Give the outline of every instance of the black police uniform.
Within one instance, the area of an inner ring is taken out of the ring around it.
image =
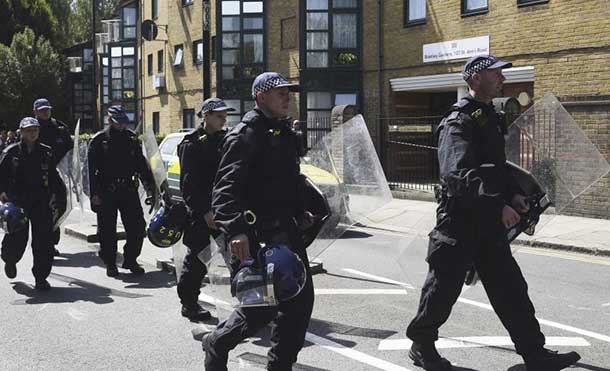
[[[535,353],[543,348],[545,340],[534,312],[534,308],[527,293],[528,287],[517,263],[511,253],[505,228],[501,220],[503,207],[509,205],[518,188],[508,175],[506,165],[504,135],[506,130],[502,121],[491,105],[485,104],[467,96],[454,105],[441,121],[436,133],[438,144],[438,155],[442,188],[438,194],[437,224],[430,234],[427,260],[429,264],[429,272],[423,287],[417,314],[408,327],[406,335],[416,343],[431,344],[438,339],[438,329],[448,319],[452,307],[459,297],[467,269],[473,262],[483,284],[494,310],[509,333],[518,353],[524,355]]]
[[[53,225],[50,203],[52,195],[59,190],[62,184],[54,164],[53,154],[51,148],[39,142],[35,143],[33,150],[28,152],[26,143],[20,142],[11,145],[4,149],[0,157],[0,193],[6,192],[10,201],[24,209],[30,221],[32,232],[33,267],[32,271],[37,284],[45,281],[50,273],[53,257],[52,229]],[[29,227],[20,231],[7,234],[3,237],[1,255],[3,260],[8,263],[16,264],[23,257],[29,236]]]
[[[101,199],[101,205],[96,206],[92,205],[92,209],[97,213],[98,228],[97,232],[100,243],[100,256],[108,268],[116,265],[117,245],[116,227],[117,217],[117,209],[121,214],[121,218],[127,235],[124,247],[124,258],[123,267],[127,268],[137,265],[136,259],[140,255],[145,234],[145,222],[138,192],[138,179],[140,179],[148,192],[154,192],[155,183],[152,172],[142,152],[141,146],[135,133],[129,129],[117,130],[110,126],[97,133],[91,140],[88,150],[89,180],[91,197],[98,195]]]
[[[40,126],[39,140],[41,143],[51,147],[54,161],[56,166],[73,147],[73,141],[71,138],[68,126],[61,121],[52,118],[47,121],[45,121],[38,119]],[[53,234],[53,241],[54,245],[58,245],[60,238],[60,228],[57,228]],[[67,190],[64,183],[63,188],[66,189],[65,196],[67,198]]]
[[[196,307],[202,281],[207,271],[205,264],[198,258],[198,254],[210,244],[210,235],[218,236],[219,232],[209,228],[205,220],[204,215],[211,211],[211,198],[214,179],[220,160],[220,143],[227,130],[221,130],[211,134],[206,133],[205,128],[201,126],[184,137],[183,141],[178,145],[178,154],[180,161],[180,187],[182,195],[188,210],[188,218],[184,232],[183,241],[188,250],[184,260],[177,286],[177,291],[183,305],[191,308]]]
[[[227,320],[219,325],[215,331],[206,338],[204,349],[213,349],[206,354],[206,370],[226,370],[217,361],[225,365],[228,352],[244,339],[251,336],[272,321],[271,348],[268,355],[268,370],[290,371],[303,345],[314,302],[313,284],[307,254],[295,219],[301,217],[304,212],[303,190],[304,178],[300,173],[299,160],[295,135],[288,121],[267,118],[260,110],[256,109],[247,113],[239,124],[228,133],[222,145],[223,153],[216,177],[212,202],[216,223],[227,236],[234,237],[242,233],[248,236],[250,243],[250,256],[256,256],[261,243],[285,243],[302,259],[307,271],[307,280],[304,288],[296,297],[275,307],[257,307],[241,308],[233,312]],[[244,215],[247,210],[253,211],[257,219],[254,225],[248,224]]]

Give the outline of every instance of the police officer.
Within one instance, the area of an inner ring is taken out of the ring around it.
[[[545,349],[545,338],[542,333],[527,291],[527,284],[511,252],[506,231],[520,221],[520,213],[528,210],[526,199],[507,174],[504,137],[506,130],[491,101],[501,93],[504,77],[501,70],[513,64],[485,55],[470,58],[465,65],[462,74],[469,87],[469,94],[455,104],[441,121],[435,134],[438,141],[438,154],[441,184],[436,226],[430,234],[427,261],[429,265],[429,272],[423,287],[417,314],[408,327],[407,335],[413,342],[409,355],[416,365],[430,371],[452,370],[451,363],[437,353],[434,343],[438,338],[438,329],[448,318],[452,308],[460,294],[466,272],[471,264],[475,266],[494,310],[508,331],[518,353],[523,357],[528,371],[560,370],[576,362],[581,357],[575,352],[561,354]]]
[[[198,258],[198,254],[210,244],[210,235],[219,236],[211,210],[211,198],[214,179],[220,158],[219,145],[226,132],[224,128],[228,111],[235,111],[227,106],[225,102],[218,98],[209,98],[203,102],[201,109],[196,115],[204,120],[201,125],[185,137],[178,147],[178,152],[181,170],[180,175],[180,184],[181,192],[188,210],[189,217],[185,228],[183,240],[188,249],[183,264],[177,286],[178,295],[182,305],[181,314],[193,321],[207,320],[211,317],[210,313],[202,308],[197,302],[200,292],[201,283],[207,271],[205,264]]]
[[[35,117],[40,124],[40,134],[39,139],[41,143],[51,147],[54,157],[55,167],[63,158],[73,147],[73,143],[68,126],[63,122],[51,117],[52,113],[52,107],[47,98],[39,98],[33,102],[33,110]],[[53,239],[54,245],[58,245],[60,238],[60,228],[58,227],[54,232]],[[60,253],[55,247],[54,253],[57,257]],[[63,202],[66,204],[67,190]]]
[[[0,202],[12,202],[24,209],[31,223],[32,233],[33,266],[32,271],[35,278],[35,288],[39,290],[47,290],[51,288],[47,280],[51,270],[53,255],[52,231],[53,227],[52,214],[50,203],[52,196],[61,186],[61,181],[54,165],[53,153],[51,148],[39,142],[40,125],[36,119],[31,117],[27,117],[20,121],[21,141],[8,146],[0,156]],[[1,256],[5,263],[5,272],[8,278],[15,278],[17,273],[16,266],[24,254],[28,239],[29,228],[4,235],[2,243]]]
[[[143,154],[140,143],[135,133],[127,128],[129,120],[122,106],[115,105],[108,108],[109,126],[96,134],[91,140],[88,150],[90,193],[92,210],[97,214],[98,228],[97,232],[100,243],[100,257],[106,265],[106,274],[110,277],[116,277],[119,273],[116,265],[117,245],[116,226],[118,210],[121,214],[121,218],[127,235],[124,247],[124,258],[122,267],[129,270],[135,274],[144,274],[144,269],[135,261],[141,252],[145,231],[145,222],[138,192],[138,178],[143,184],[150,199],[155,192],[155,185],[152,172]]]
[[[303,191],[304,178],[300,173],[296,137],[288,119],[290,91],[298,91],[298,87],[278,73],[266,72],[255,78],[252,88],[252,96],[256,101],[256,107],[245,115],[240,123],[228,133],[222,145],[222,157],[214,184],[212,206],[216,223],[227,236],[230,248],[235,260],[241,261],[256,255],[261,243],[285,242],[301,259],[307,270],[307,280],[304,288],[296,297],[275,307],[254,307],[237,309],[213,332],[204,336],[202,345],[206,353],[205,366],[206,371],[227,371],[228,352],[244,339],[252,335],[274,320],[267,370],[290,371],[304,342],[314,302],[313,287],[307,254],[304,248],[299,227],[305,227],[311,224],[311,214],[304,212]]]

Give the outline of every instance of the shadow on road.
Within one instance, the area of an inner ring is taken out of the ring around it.
[[[371,237],[372,235],[368,233],[362,231],[354,230],[347,230],[341,235],[340,239],[358,239]]]
[[[169,288],[176,285],[175,276],[163,271],[156,270],[158,271],[149,271],[142,275],[136,275],[129,273],[122,273],[117,278],[127,284],[125,288],[145,289],[164,288]]]
[[[71,253],[61,253],[59,257],[55,257],[53,262],[53,266],[64,267],[82,267],[84,268],[97,266],[104,267],[103,263],[95,251],[85,251],[87,252]]]

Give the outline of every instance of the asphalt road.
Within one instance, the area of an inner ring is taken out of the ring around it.
[[[0,273],[0,370],[202,370],[204,357],[193,335],[214,327],[215,321],[197,325],[181,317],[173,275],[157,270],[154,264],[156,258],[170,253],[146,245],[141,260],[148,272],[143,277],[134,277],[125,272],[117,279],[108,278],[93,250],[82,241],[63,235],[60,249],[63,255],[56,260],[49,282],[54,287],[49,293],[37,293],[32,288],[31,255],[28,251],[18,266],[18,278],[10,280]],[[423,259],[425,240],[408,240],[404,235],[369,229],[350,230],[320,256],[326,272],[315,276],[316,303],[305,346],[294,370],[370,371],[377,370],[420,370],[409,361],[407,355],[409,344],[403,332],[415,312],[421,284],[427,268]],[[583,357],[573,370],[610,371],[610,259],[521,247],[514,254],[529,282],[529,289],[550,348],[562,351],[577,350]],[[449,320],[441,329],[440,352],[452,362],[457,370],[499,370],[524,371],[522,359],[514,352],[506,332],[490,307],[482,286],[478,285],[464,291]],[[264,370],[269,331],[263,331],[260,335],[241,344],[231,354],[229,370]],[[202,303],[215,311],[214,305],[205,303],[217,294],[209,287],[204,287]]]

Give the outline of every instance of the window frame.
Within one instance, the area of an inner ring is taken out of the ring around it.
[[[489,12],[489,0],[486,0],[486,6],[483,8],[472,9],[472,10],[467,9],[468,4],[468,0],[461,0],[461,16],[463,17],[480,15],[485,14]]]
[[[160,128],[160,112],[157,111],[152,113],[152,125],[153,131],[155,134],[159,134]]]
[[[178,44],[174,45],[174,55],[173,59],[172,66],[175,69],[183,69],[185,65],[184,60],[185,55],[184,50],[184,44]],[[178,53],[180,51],[181,55],[179,63],[176,63],[178,57]]]
[[[195,128],[195,110],[191,108],[187,108],[182,110],[182,128],[185,129],[190,129]],[[192,126],[186,126],[187,124],[187,120],[191,121]]]
[[[190,6],[194,4],[194,0],[181,0],[182,7],[186,7]]]
[[[200,65],[204,63],[205,53],[205,51],[203,45],[203,41],[204,40],[201,39],[193,41],[192,46],[192,61],[193,65]],[[202,53],[201,55],[201,59],[198,58],[198,46],[201,45],[201,49]]]
[[[164,51],[163,49],[159,49],[157,52],[157,73],[160,74],[164,73],[164,64],[165,66],[164,59]]]
[[[549,3],[550,0],[517,0],[517,6],[520,7],[524,7],[537,5]]]
[[[153,64],[153,58],[154,58],[152,53],[151,53],[147,55],[147,76],[152,76],[154,71]]]
[[[158,19],[158,6],[159,0],[151,0],[151,18],[154,19]]]
[[[415,19],[411,20],[409,17],[409,14],[410,2],[415,0],[405,0],[404,3],[404,26],[407,27],[413,26],[422,25],[427,23],[427,0],[416,0],[419,1],[424,1],[425,7],[425,13],[424,18]]]
[[[301,5],[302,13],[300,31],[302,35],[300,53],[302,57],[301,65],[308,70],[328,70],[337,69],[342,70],[357,69],[361,68],[363,61],[363,54],[362,50],[363,40],[362,30],[363,24],[363,18],[362,13],[363,7],[362,0],[356,0],[356,8],[335,8],[332,1],[328,0],[328,5],[326,9],[307,9],[307,0],[302,0]],[[356,15],[356,48],[334,46],[334,15]],[[322,13],[327,15],[327,29],[307,29],[307,22],[308,14]],[[307,44],[309,34],[327,34],[327,45],[326,49],[309,49]],[[307,60],[309,53],[326,53],[327,57],[327,61],[326,66],[314,66],[310,67]],[[336,60],[342,54],[354,54],[356,58],[356,63],[337,63]]]

